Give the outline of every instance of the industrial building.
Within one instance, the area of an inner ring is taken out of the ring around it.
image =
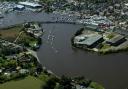
[[[80,36],[82,37],[76,36],[74,40],[75,40],[74,43],[78,45],[82,45],[86,46],[90,48],[92,48],[96,47],[99,43],[103,42],[103,37],[102,36],[98,34],[95,34],[88,37],[86,37],[82,36],[84,37]]]
[[[18,5],[14,7],[13,10],[16,10],[21,11],[25,9],[25,6],[21,5]]]
[[[26,2],[19,2],[20,5],[23,5],[29,8],[37,9],[42,7],[43,6],[37,3],[25,1]]]
[[[106,43],[107,43],[113,46],[117,46],[124,42],[125,41],[126,41],[125,37],[121,35],[116,35],[116,36],[106,41]]]

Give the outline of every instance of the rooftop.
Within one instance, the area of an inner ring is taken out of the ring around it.
[[[82,41],[76,42],[78,44],[84,44],[88,46],[90,46],[100,39],[102,38],[102,36],[98,34],[94,34],[96,35],[93,35],[89,37],[84,37],[86,38]]]
[[[125,3],[125,6],[128,6],[128,3]]]
[[[120,40],[124,38],[124,36],[120,35],[116,35],[116,36],[112,38],[109,40],[108,41],[108,42],[115,43]]]
[[[20,8],[24,8],[24,6],[22,5],[17,5],[16,7]]]
[[[19,2],[19,4],[24,5],[35,7],[40,7],[41,5],[40,4],[31,2],[26,1],[24,2]]]

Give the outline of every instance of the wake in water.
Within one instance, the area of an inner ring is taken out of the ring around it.
[[[51,45],[51,47],[55,53],[56,53],[60,52],[55,48],[53,43],[55,39],[55,35],[53,33],[51,29],[48,34],[47,41],[47,43]],[[53,31],[55,28],[54,26],[54,28]]]

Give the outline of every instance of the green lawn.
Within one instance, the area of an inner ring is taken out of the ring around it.
[[[106,45],[105,43],[101,45],[104,46],[100,49],[103,50],[111,48],[111,46],[107,44]]]
[[[111,39],[116,35],[113,33],[111,33],[107,35],[107,38]]]
[[[30,76],[29,76],[24,79],[13,81],[8,82],[3,84],[0,84],[0,89],[41,89],[41,87],[44,83],[45,85],[45,81],[46,80],[42,81],[40,79]]]

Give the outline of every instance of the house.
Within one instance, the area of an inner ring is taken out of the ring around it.
[[[21,74],[25,74],[29,72],[29,70],[27,69],[20,69],[19,72]]]
[[[116,35],[116,36],[106,41],[106,43],[107,43],[113,46],[117,46],[124,42],[125,41],[126,41],[125,37],[121,35]]]
[[[14,7],[13,10],[16,10],[21,11],[25,9],[26,8],[22,5],[18,5]]]
[[[93,30],[97,31],[98,29],[98,25],[91,23],[93,24],[87,24],[86,27],[87,28],[91,30]]]
[[[125,8],[127,8],[128,10],[128,3],[125,3]]]
[[[93,34],[93,35],[86,37],[81,37],[81,41],[80,39],[78,40],[78,37],[73,40],[76,40],[77,38],[78,41],[74,41],[74,43],[78,45],[82,45],[86,46],[90,48],[94,48],[96,46],[101,42],[103,42],[103,37],[101,35],[97,34]]]

